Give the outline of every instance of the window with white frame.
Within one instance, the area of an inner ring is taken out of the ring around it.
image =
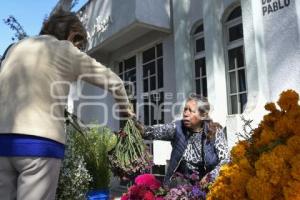
[[[144,107],[144,124],[147,125],[161,124],[164,123],[163,102],[164,102],[163,81],[163,52],[162,45],[161,43],[157,45],[142,52],[142,69],[143,91],[144,97],[143,95]]]
[[[160,43],[142,52],[142,74],[143,86],[144,120],[144,124],[147,125],[164,124],[163,102],[164,104],[163,79],[163,48],[161,43]],[[165,167],[163,164],[162,166],[154,165],[149,171],[154,174],[158,177],[164,177],[165,171]],[[153,155],[153,141],[145,141],[151,154]]]
[[[207,80],[206,69],[205,50],[204,32],[204,28],[202,23],[201,25],[197,26],[197,27],[193,33],[194,53],[195,79],[196,93],[201,95],[207,97]]]
[[[138,107],[136,106],[137,100],[137,95],[142,95],[138,92],[142,90],[143,96],[143,107],[142,107],[144,115],[144,124],[147,125],[161,124],[164,123],[163,102],[164,104],[163,79],[163,51],[162,42],[137,54],[127,59],[121,61],[118,65],[120,78],[125,82],[125,88],[129,97],[130,101],[135,105],[135,109]],[[164,169],[165,166],[159,166],[155,165],[149,170],[159,176],[164,174],[165,170]],[[153,141],[144,140],[145,144],[146,144],[151,155],[153,155]],[[137,85],[143,87],[137,91]],[[142,84],[137,82],[137,76],[138,80],[142,80]],[[129,182],[122,182],[121,185],[125,185]],[[142,108],[138,106],[139,110]]]
[[[133,106],[135,113],[136,111],[136,91],[137,93],[136,84],[136,56],[133,56],[120,62],[119,63],[118,68],[119,66],[119,75],[121,79],[125,82],[125,88],[129,98],[130,102]]]
[[[247,93],[246,66],[244,52],[243,28],[242,19],[242,14],[241,7],[239,6],[233,9],[227,18],[225,24],[226,42],[226,46],[227,76],[228,100],[229,104],[228,109],[229,114],[239,114],[243,112],[245,108],[247,101]]]

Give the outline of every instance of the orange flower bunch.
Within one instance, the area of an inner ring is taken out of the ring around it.
[[[294,90],[288,90],[281,93],[280,98],[277,103],[279,107],[277,110],[275,103],[269,103],[265,105],[265,109],[270,111],[263,119],[252,135],[250,140],[239,141],[237,145],[231,149],[232,162],[222,167],[219,176],[213,184],[207,197],[208,200],[239,200],[243,199],[256,200],[300,200],[300,113],[299,96]]]

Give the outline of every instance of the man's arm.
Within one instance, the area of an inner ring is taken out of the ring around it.
[[[9,45],[4,52],[2,56],[0,56],[0,66],[1,68],[1,64],[2,62],[5,58],[8,51],[15,43],[13,43]]]
[[[116,73],[115,73],[108,68],[103,65],[95,60],[85,53],[80,51],[76,48],[72,48],[72,51],[74,51],[74,59],[73,63],[75,76],[80,79],[92,84],[110,92],[113,96],[117,104],[119,105],[120,113],[127,117],[132,117],[134,114],[130,108],[128,97],[125,90],[123,82]]]

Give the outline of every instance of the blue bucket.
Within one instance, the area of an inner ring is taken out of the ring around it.
[[[87,200],[109,200],[109,190],[93,190],[89,192],[87,194]]]

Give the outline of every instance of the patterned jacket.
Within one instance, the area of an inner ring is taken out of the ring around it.
[[[174,123],[168,124],[163,128],[159,130],[159,126],[152,126],[145,128],[144,138],[153,140],[154,139],[171,141],[172,149],[170,161],[164,182],[165,184],[169,184],[171,179],[173,175],[176,171],[182,159],[185,150],[187,146],[189,136],[187,135],[188,130],[184,126],[182,120],[179,120]],[[204,136],[202,142],[202,152],[204,163],[204,167],[205,171],[203,174],[209,173],[213,179],[218,175],[219,169],[221,165],[227,163],[229,160],[228,149],[227,144],[224,133],[221,129],[217,131],[215,139],[210,140],[207,138],[208,130],[208,122],[204,122],[203,129]],[[171,127],[175,125],[175,129]]]

